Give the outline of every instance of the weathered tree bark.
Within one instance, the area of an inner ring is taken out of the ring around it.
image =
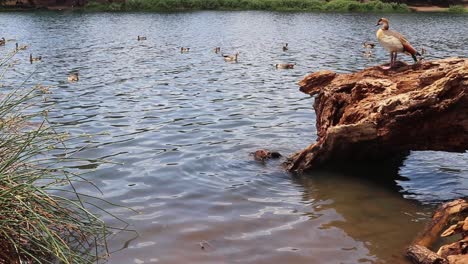
[[[450,255],[452,256],[448,256],[447,258],[449,262],[449,264],[467,264],[468,262],[468,255]]]
[[[317,142],[291,156],[286,167],[291,171],[300,171],[322,166],[360,162],[386,161],[407,155],[411,150],[436,150],[458,152],[463,152],[468,149],[468,59],[451,58],[442,60],[429,61],[414,65],[408,65],[401,63],[394,70],[384,70],[376,66],[351,74],[339,74],[329,71],[321,71],[308,75],[299,83],[301,91],[315,97],[314,107],[316,114]]]
[[[407,256],[413,263],[418,264],[448,264],[448,261],[444,258],[441,257],[432,251],[423,246],[417,245],[411,245],[407,250]]]
[[[442,204],[433,214],[431,222],[426,225],[424,229],[416,238],[413,242],[413,244],[429,247],[436,241],[444,228],[448,225],[449,221],[453,215],[461,213],[468,211],[468,202],[462,199],[458,199],[453,201]]]
[[[439,207],[433,215],[431,220],[413,242],[413,244],[407,248],[406,256],[414,263],[419,264],[443,264],[468,263],[468,255],[462,255],[466,254],[464,244],[465,246],[465,238],[464,238],[457,242],[442,246],[437,253],[434,252],[428,249],[437,239],[442,231],[449,223],[452,217],[459,214],[463,214],[468,212],[468,202],[462,199],[458,199],[444,204]]]

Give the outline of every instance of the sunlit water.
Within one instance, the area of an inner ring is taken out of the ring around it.
[[[307,73],[321,69],[349,72],[389,61],[388,54],[377,46],[371,59],[362,56],[361,42],[368,40],[375,41],[375,23],[382,15],[249,12],[203,12],[152,14],[65,13],[0,13],[0,35],[32,46],[17,56],[18,65],[5,76],[7,82],[23,80],[34,72],[27,84],[39,83],[53,86],[44,107],[54,104],[49,120],[74,135],[100,134],[89,139],[80,155],[87,158],[103,158],[116,164],[86,164],[76,169],[96,168],[88,177],[102,190],[104,199],[135,209],[138,213],[110,206],[105,207],[130,224],[139,235],[129,232],[119,233],[110,240],[111,263],[401,263],[403,250],[421,228],[436,202],[468,195],[468,155],[431,152],[413,153],[398,171],[383,171],[371,176],[374,180],[349,173],[316,172],[300,176],[288,174],[282,170],[279,160],[263,164],[253,161],[249,153],[259,148],[268,148],[288,155],[315,141],[315,117],[312,108],[313,98],[300,93],[296,83]],[[388,15],[392,27],[405,35],[416,46],[428,49],[427,59],[468,55],[468,16],[425,14]],[[239,63],[227,63],[212,50],[217,46],[225,53],[240,52]],[[294,70],[275,70],[272,64],[281,62],[297,63]],[[82,79],[74,85],[67,82],[67,73],[78,70]],[[43,61],[31,65],[28,60],[29,52],[43,57]],[[2,54],[14,48],[14,40],[0,48]],[[188,54],[179,53],[180,46],[191,48]],[[147,36],[148,41],[136,42],[137,35]],[[288,41],[291,50],[283,52],[281,46]],[[83,191],[96,194],[92,187]],[[109,219],[110,224],[120,225],[117,221]],[[400,55],[407,62],[411,58]]]

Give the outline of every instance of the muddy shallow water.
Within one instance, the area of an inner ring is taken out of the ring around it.
[[[299,92],[296,83],[307,73],[320,69],[348,72],[389,61],[387,53],[377,45],[371,58],[362,57],[361,42],[368,40],[375,41],[375,24],[381,15],[253,12],[197,12],[156,14],[65,13],[0,13],[0,34],[32,47],[19,55],[17,68],[5,76],[7,82],[22,79],[35,72],[28,82],[53,86],[44,107],[55,105],[49,116],[50,121],[73,134],[99,134],[76,148],[84,147],[80,155],[89,158],[104,158],[116,164],[85,164],[75,168],[80,170],[97,169],[86,176],[101,188],[104,199],[136,209],[138,213],[110,206],[110,210],[127,222],[139,235],[128,232],[118,234],[109,241],[112,254],[108,263],[402,263],[401,252],[428,219],[434,203],[468,194],[468,155],[436,152],[414,152],[399,170],[374,172],[364,176],[358,173],[319,171],[303,175],[291,175],[281,169],[281,161],[271,161],[264,164],[253,161],[248,152],[264,147],[287,155],[306,146],[315,140],[315,116],[311,107],[313,99]],[[429,14],[388,15],[390,26],[404,34],[414,45],[428,49],[428,59],[452,56],[468,57],[468,16]],[[212,50],[217,46],[225,53],[240,52],[239,63],[227,63]],[[297,63],[294,70],[275,70],[272,64],[282,62]],[[67,74],[72,71],[80,71],[81,80],[75,84],[67,83]],[[43,57],[42,63],[28,64],[29,52]],[[13,41],[0,48],[1,55],[15,47]],[[180,54],[180,46],[190,47],[190,53]],[[137,42],[137,35],[147,36],[148,40]],[[281,46],[289,42],[289,51],[283,52]],[[410,62],[410,58],[400,55],[401,59]],[[90,188],[87,192],[97,194]]]

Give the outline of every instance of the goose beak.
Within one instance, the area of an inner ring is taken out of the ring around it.
[[[376,25],[377,26],[379,26],[378,22]]]

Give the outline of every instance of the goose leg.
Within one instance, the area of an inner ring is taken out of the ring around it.
[[[390,55],[391,58],[389,66],[382,66],[380,67],[384,70],[387,70],[391,68],[393,65],[393,52],[391,52]]]
[[[395,52],[394,53],[393,65],[395,65],[397,61],[397,54],[399,53]]]

